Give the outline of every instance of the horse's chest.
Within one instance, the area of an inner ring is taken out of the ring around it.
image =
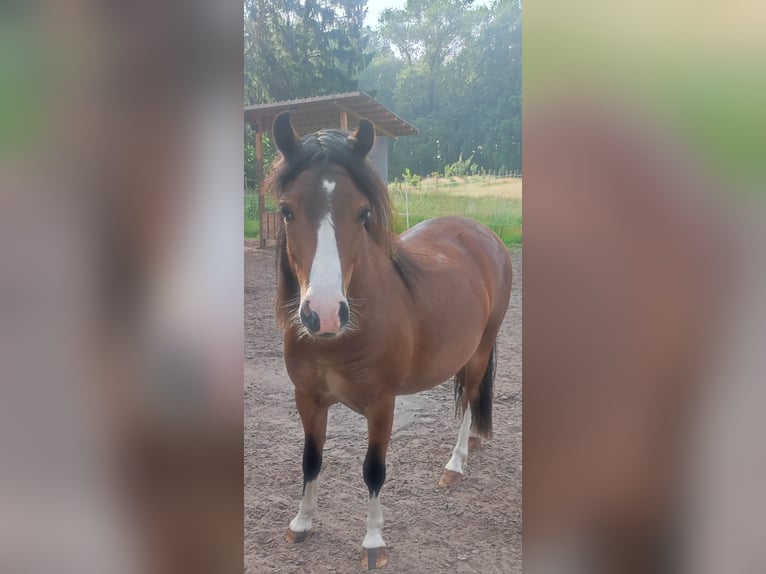
[[[324,373],[324,383],[328,393],[341,400],[351,393],[351,382],[349,378],[332,369],[327,369]]]
[[[367,395],[364,391],[364,385],[362,385],[353,377],[333,369],[329,368],[324,370],[321,377],[325,392],[335,401],[341,402],[348,407],[357,412],[363,413],[366,409],[367,399]]]

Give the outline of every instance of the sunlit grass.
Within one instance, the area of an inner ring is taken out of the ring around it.
[[[475,176],[464,179],[456,177],[453,181],[442,179],[438,180],[428,179],[422,181],[420,186],[416,187],[393,184],[389,186],[394,208],[397,232],[403,232],[407,227],[407,205],[409,208],[409,227],[427,219],[452,215],[460,215],[472,218],[489,227],[509,246],[521,244],[522,232],[522,188],[521,179],[517,178],[492,179],[481,176]]]
[[[421,185],[416,187],[393,183],[388,186],[393,205],[396,230],[399,234],[407,228],[407,205],[409,208],[409,227],[427,219],[452,215],[460,215],[472,218],[489,227],[509,246],[519,246],[522,240],[522,180],[518,178],[492,178],[488,176],[472,176],[467,178],[437,179],[430,178],[422,180]],[[257,195],[245,196],[245,210],[244,233],[246,239],[258,238],[259,228],[257,210]],[[267,210],[275,210],[276,206],[267,201]]]

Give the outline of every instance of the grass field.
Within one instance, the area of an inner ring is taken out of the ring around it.
[[[509,247],[520,245],[522,237],[522,180],[518,178],[498,178],[486,176],[472,176],[467,178],[439,179],[423,179],[417,187],[396,183],[389,184],[389,192],[392,199],[397,233],[407,228],[407,205],[409,208],[409,225],[413,226],[426,219],[450,215],[461,215],[473,218],[491,228]],[[249,196],[245,196],[245,239],[258,238],[257,196]],[[267,200],[267,211],[277,207]]]
[[[390,184],[389,189],[392,199],[397,232],[405,231],[407,221],[407,205],[409,208],[409,225],[413,226],[426,219],[451,215],[461,215],[472,218],[488,226],[509,246],[521,244],[522,234],[522,181],[518,178],[492,178],[484,176],[473,176],[466,179],[461,178],[447,179],[424,179],[418,187],[409,186],[406,190],[403,184]]]

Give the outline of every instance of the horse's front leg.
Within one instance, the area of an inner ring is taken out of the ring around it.
[[[322,453],[326,435],[327,415],[328,407],[319,403],[315,398],[303,393],[296,388],[295,395],[296,405],[303,425],[305,437],[302,468],[303,472],[303,496],[298,513],[290,523],[286,536],[289,542],[296,543],[304,541],[310,533],[312,523],[312,519],[317,507],[317,479],[322,465]]]
[[[384,520],[380,500],[380,492],[386,476],[386,468],[385,461],[392,430],[394,407],[394,395],[379,398],[368,410],[366,414],[368,423],[368,448],[363,467],[364,480],[368,488],[369,496],[369,509],[367,521],[367,532],[362,544],[363,549],[362,567],[370,570],[384,567],[387,563],[386,546],[382,536],[382,532]]]

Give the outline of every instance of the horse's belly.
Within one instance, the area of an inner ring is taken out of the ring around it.
[[[472,355],[472,351],[467,350],[462,353],[454,353],[449,356],[441,356],[427,364],[418,365],[400,387],[397,394],[411,394],[430,389],[443,383],[449,380],[468,362]]]
[[[420,375],[408,381],[397,389],[397,395],[403,395],[419,393],[420,392],[431,389],[449,380],[454,374],[437,377],[428,377]]]

